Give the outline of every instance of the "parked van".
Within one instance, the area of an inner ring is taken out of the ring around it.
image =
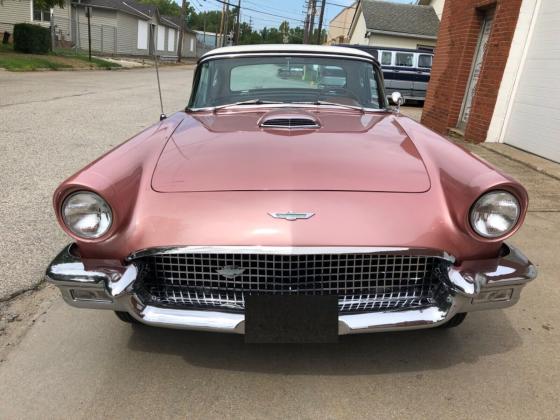
[[[392,48],[358,45],[339,45],[341,46],[355,48],[367,52],[376,58],[381,65],[384,77],[385,89],[388,98],[395,91],[399,91],[406,100],[425,101],[427,88],[430,78],[433,56],[433,52],[428,50]]]

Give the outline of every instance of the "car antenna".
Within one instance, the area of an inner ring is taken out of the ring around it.
[[[152,36],[152,40],[154,55],[155,68],[156,72],[157,81],[161,113],[159,119],[161,121],[167,118],[166,114],[164,113],[162,97],[160,81],[159,75],[158,60],[157,52],[155,42],[155,37],[156,36]],[[152,30],[152,35],[153,35],[153,28]]]

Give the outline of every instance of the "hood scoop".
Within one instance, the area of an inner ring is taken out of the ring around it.
[[[264,118],[260,121],[259,126],[263,128],[284,129],[315,129],[320,128],[320,124],[314,118],[303,115],[297,116],[269,116]]]

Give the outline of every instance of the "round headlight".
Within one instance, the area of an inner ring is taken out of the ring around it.
[[[493,191],[483,195],[476,201],[471,210],[470,217],[470,222],[473,229],[476,233],[485,238],[497,238],[505,235],[510,232],[516,225],[520,215],[520,206],[518,201],[514,195],[505,191]]]
[[[93,239],[98,238],[105,234],[110,228],[112,221],[112,213],[111,209],[105,200],[95,193],[85,191],[81,191],[72,194],[67,197],[64,202],[61,209],[63,221],[68,229],[77,236],[86,239]]]

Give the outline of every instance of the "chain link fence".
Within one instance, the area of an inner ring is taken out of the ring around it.
[[[53,33],[53,47],[56,49],[74,49],[76,53],[81,52],[88,51],[89,47],[89,39],[91,36],[91,51],[97,54],[110,55],[117,55],[117,27],[109,25],[90,24],[89,32],[87,20],[80,20],[72,22],[67,18],[54,16],[51,22]]]

